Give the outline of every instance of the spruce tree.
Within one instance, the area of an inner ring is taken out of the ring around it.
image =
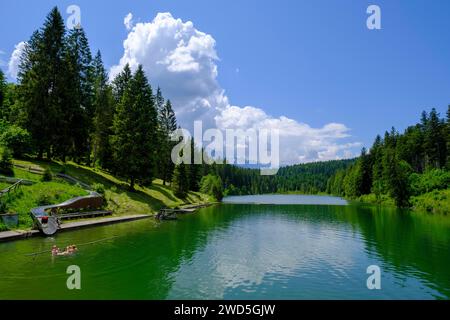
[[[427,159],[427,164],[428,168],[441,168],[445,166],[446,160],[446,139],[444,135],[444,123],[440,119],[438,114],[435,108],[433,108],[429,116],[428,120],[426,124],[425,135],[425,151]]]
[[[6,83],[5,79],[4,74],[0,68],[0,110],[1,110],[2,110],[3,106],[3,102],[5,98],[6,90]],[[0,111],[0,120],[1,118],[1,111]]]
[[[58,141],[59,130],[64,126],[62,101],[68,89],[66,85],[64,64],[65,46],[65,29],[64,22],[56,6],[48,15],[43,27],[34,33],[26,45],[24,53],[21,58],[18,77],[19,83],[19,97],[20,103],[26,115],[26,127],[34,139],[34,144],[38,150],[38,155],[40,159],[44,152],[50,157],[54,148]]]
[[[94,128],[92,138],[94,165],[98,162],[100,166],[106,169],[113,169],[112,152],[110,142],[110,138],[112,135],[112,131],[114,112],[114,101],[111,88],[108,84],[108,76],[103,64],[100,51],[98,51],[93,61],[94,75],[94,97],[93,101],[94,113]]]
[[[195,147],[195,142],[193,138],[191,140],[190,138],[191,156],[191,163],[188,168],[188,170],[189,190],[195,191],[199,191],[200,185],[199,187],[201,177],[201,173],[200,172],[201,168],[200,164],[196,164],[194,163],[195,155],[199,152]]]
[[[446,128],[447,146],[446,150],[447,156],[447,170],[450,170],[450,106],[449,104],[447,111]]]
[[[132,79],[133,78],[131,70],[128,63],[124,66],[124,68],[114,79],[112,83],[112,88],[113,94],[116,104],[119,104]]]
[[[360,176],[361,174],[360,180],[359,193],[363,195],[368,194],[371,192],[372,182],[372,155],[368,155],[366,150],[367,149],[363,148],[361,154],[359,161],[360,161]]]
[[[156,150],[156,142],[157,118],[152,90],[144,73],[142,66],[139,66],[123,96],[118,106],[114,119],[112,145],[116,169],[119,174],[130,181],[130,189],[134,191],[134,186],[136,182],[143,184],[151,183],[154,173]]]
[[[383,168],[382,164],[383,154],[383,144],[380,135],[377,135],[374,143],[370,151],[373,160],[372,175],[373,179],[372,186],[372,191],[376,196],[378,201],[379,201],[384,190],[383,175]]]
[[[176,165],[173,173],[172,186],[175,196],[182,199],[185,198],[188,192],[189,185],[186,164],[182,163],[181,163],[177,165]]]
[[[177,123],[175,115],[170,100],[167,100],[162,106],[161,110],[159,110],[158,117],[159,129],[161,142],[160,147],[160,162],[159,160],[160,175],[164,185],[165,185],[167,181],[171,182],[172,174],[174,169],[174,165],[171,159],[171,154],[172,148],[177,144],[171,140],[171,136],[173,132],[177,129]],[[161,106],[161,99],[159,102]]]
[[[386,185],[388,192],[395,202],[398,207],[405,207],[409,206],[409,200],[410,194],[408,178],[409,172],[409,165],[403,160],[399,159],[398,154],[396,154],[395,149],[387,148],[384,153],[383,158],[383,174]]]
[[[67,39],[67,48],[66,61],[67,67],[66,74],[73,73],[70,77],[70,82],[71,94],[66,96],[65,106],[65,119],[69,121],[67,126],[70,130],[66,131],[62,137],[63,141],[71,140],[71,148],[70,153],[74,159],[78,162],[85,158],[89,165],[90,141],[90,137],[93,131],[93,125],[94,110],[93,105],[94,91],[94,77],[93,72],[92,57],[88,41],[83,28],[75,28],[69,31]]]

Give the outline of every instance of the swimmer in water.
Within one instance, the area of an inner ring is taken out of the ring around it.
[[[51,252],[53,256],[58,255],[60,251],[60,250],[55,244],[52,248]]]
[[[65,251],[63,251],[61,252],[57,247],[55,251],[55,245],[53,249],[52,250],[52,254],[54,255],[61,256],[65,256],[74,254],[78,249],[77,249],[76,245],[70,245],[66,247]]]

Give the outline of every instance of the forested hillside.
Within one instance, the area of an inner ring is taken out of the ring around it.
[[[346,170],[340,170],[328,181],[327,192],[351,198],[375,199],[376,202],[383,202],[391,198],[398,207],[421,206],[426,199],[422,196],[419,202],[417,197],[427,194],[430,199],[438,201],[449,208],[450,198],[447,198],[450,184],[450,105],[445,118],[441,117],[434,108],[430,113],[423,112],[419,123],[409,127],[401,134],[393,127],[390,132],[385,132],[384,137],[377,136],[374,143],[369,152],[363,149],[360,158]]]
[[[350,166],[356,160],[333,160],[335,161],[320,162],[294,165],[280,168],[277,174],[273,176],[260,176],[260,170],[238,167],[230,165],[216,165],[211,168],[224,182],[225,193],[231,195],[259,194],[268,193],[285,193],[292,192],[310,194],[314,194],[326,191],[327,183],[328,179],[339,170],[343,170]]]

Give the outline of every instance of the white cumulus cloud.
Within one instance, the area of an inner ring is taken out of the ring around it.
[[[22,41],[15,45],[15,48],[11,55],[8,65],[8,70],[7,72],[11,79],[16,80],[19,69],[20,62],[20,58],[26,46],[26,42]]]
[[[223,90],[217,82],[217,67],[216,63],[218,59],[215,49],[215,41],[212,36],[196,30],[192,22],[186,22],[173,18],[170,13],[158,13],[152,22],[138,22],[129,33],[127,38],[124,42],[124,53],[118,65],[112,67],[110,71],[111,78],[117,75],[128,62],[133,71],[141,63],[153,86],[160,86],[165,96],[171,98],[181,125],[185,127],[192,127],[193,120],[203,120],[210,125],[214,124],[213,119],[217,109],[226,107],[228,102]]]
[[[110,71],[111,80],[128,64],[133,71],[141,63],[153,86],[160,86],[164,95],[172,100],[180,126],[192,130],[194,120],[203,120],[204,128],[235,129],[277,129],[280,134],[280,155],[282,164],[346,158],[353,156],[360,144],[351,140],[350,129],[342,123],[329,123],[320,128],[314,128],[309,125],[284,116],[274,117],[266,113],[263,109],[252,106],[241,107],[231,105],[223,89],[218,82],[218,55],[215,48],[215,39],[210,35],[196,29],[192,22],[174,18],[170,13],[158,13],[152,22],[138,22],[130,31],[124,42],[124,53],[118,64],[112,67]],[[125,16],[125,21],[131,21],[132,15]]]
[[[127,30],[131,30],[132,29],[134,24],[133,20],[133,16],[132,13],[128,13],[125,17],[124,20],[124,24]]]

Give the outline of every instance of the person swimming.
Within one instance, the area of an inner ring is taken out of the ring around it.
[[[76,245],[70,245],[66,247],[64,251],[62,251],[58,248],[55,246],[52,247],[52,255],[60,256],[64,256],[71,255],[78,251]]]
[[[51,252],[53,256],[58,255],[58,254],[60,251],[60,250],[55,244],[52,248]]]

